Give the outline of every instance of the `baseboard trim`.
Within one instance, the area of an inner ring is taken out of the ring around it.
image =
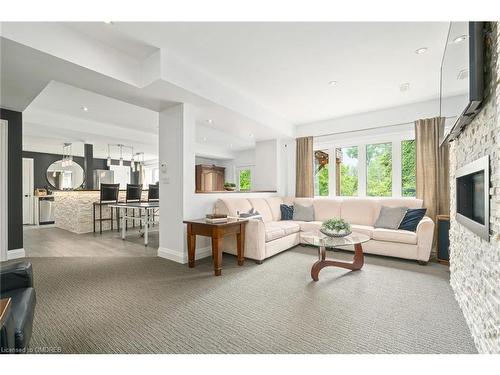
[[[19,248],[21,249],[8,250],[7,253],[7,260],[9,260],[23,258],[27,255],[25,255],[25,249],[23,248]]]
[[[188,258],[187,253],[180,253],[179,251],[166,248],[159,246],[157,256],[166,259],[179,263],[184,264],[188,263]],[[195,256],[196,260],[204,258],[212,255],[212,251],[211,247],[200,248],[196,249]]]

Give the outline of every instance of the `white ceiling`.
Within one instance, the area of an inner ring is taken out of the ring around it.
[[[403,23],[389,22],[358,23],[354,22],[308,23],[134,23],[116,23],[108,29],[114,33],[118,31],[143,42],[178,55],[191,64],[220,80],[237,91],[246,94],[258,103],[295,124],[299,124],[418,102],[438,97],[439,91],[439,71],[449,25],[449,22],[407,22]],[[400,83],[410,83],[410,91],[400,93]],[[421,47],[428,47],[427,53],[418,55],[414,51]],[[333,80],[338,81],[338,85],[332,86],[327,83]]]

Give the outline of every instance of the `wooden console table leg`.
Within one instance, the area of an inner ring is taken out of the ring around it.
[[[245,233],[245,225],[240,224],[240,232],[236,234],[237,240],[237,251],[238,265],[241,266],[244,264],[244,253]]]
[[[223,239],[216,235],[215,235],[213,236],[212,237],[212,249],[214,260],[214,275],[217,276],[221,276],[222,257],[221,240]]]
[[[187,232],[188,252],[188,266],[192,269],[195,265],[195,256],[196,240],[196,236],[193,232],[192,228],[192,224],[188,224],[187,227]]]

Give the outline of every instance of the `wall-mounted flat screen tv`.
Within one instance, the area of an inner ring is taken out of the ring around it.
[[[445,126],[446,132],[441,142],[447,142],[452,141],[458,137],[466,125],[470,123],[479,110],[480,105],[483,99],[484,83],[483,65],[484,55],[484,22],[451,22],[441,65],[441,93],[440,98],[441,116],[446,118]]]

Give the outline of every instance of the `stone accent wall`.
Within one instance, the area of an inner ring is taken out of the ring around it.
[[[93,202],[99,201],[100,191],[76,191],[58,191],[54,192],[55,208],[55,226],[62,229],[75,233],[80,234],[93,232]],[[102,231],[111,230],[111,224],[109,220],[102,223]],[[110,209],[103,206],[103,218],[110,218]],[[125,201],[125,191],[120,191],[119,196],[119,201]],[[142,199],[147,201],[147,191],[142,191]],[[99,207],[96,207],[96,218],[99,218]],[[99,223],[96,221],[96,230],[99,231]],[[116,231],[116,220],[113,225]],[[139,225],[138,221],[135,226]]]
[[[499,120],[500,102],[500,62],[498,58],[500,50],[500,28],[498,23],[487,23],[485,67],[486,96],[481,111],[450,148],[450,181],[451,197],[450,262],[451,284],[458,302],[469,326],[477,348],[480,353],[500,353],[500,124]],[[485,241],[460,224],[456,221],[455,170],[485,155],[490,155],[490,241]]]

